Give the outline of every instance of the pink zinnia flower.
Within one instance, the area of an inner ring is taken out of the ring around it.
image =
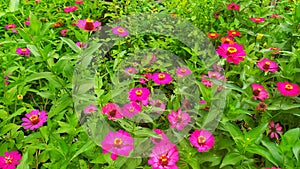
[[[145,88],[133,88],[129,91],[128,95],[129,94],[128,98],[130,101],[137,102],[142,102],[144,106],[148,104],[148,101],[150,93],[149,89]]]
[[[95,105],[91,104],[90,105],[85,107],[84,109],[84,113],[89,114],[91,114],[97,111],[97,107]]]
[[[30,26],[30,17],[27,17],[27,21],[24,22],[24,24],[28,26],[29,24]]]
[[[257,65],[260,69],[261,70],[265,71],[266,72],[276,72],[278,68],[278,67],[277,63],[272,61],[267,58],[264,58],[260,60],[257,64]]]
[[[111,103],[107,103],[106,105],[102,107],[102,114],[105,114],[108,118],[110,120],[114,120],[114,121],[118,118],[123,118],[123,115],[120,108],[117,104]]]
[[[208,33],[207,36],[208,38],[215,39],[219,37],[219,34],[217,33]]]
[[[153,131],[161,138],[158,138],[150,137],[150,140],[156,145],[163,142],[170,142],[165,133],[159,129],[153,129]]]
[[[166,107],[165,103],[164,105],[162,101],[158,100],[151,100],[150,102],[150,106],[151,104],[156,109],[158,114],[160,114],[164,112]]]
[[[48,117],[46,111],[42,110],[41,112],[38,110],[33,110],[29,113],[25,114],[25,116],[26,117],[22,118],[23,123],[21,124],[24,128],[26,130],[28,129],[33,130],[38,128],[44,124],[47,120]]]
[[[101,143],[104,155],[105,154],[109,152],[113,153],[111,154],[111,158],[114,160],[116,160],[118,156],[118,155],[125,156],[129,156],[129,153],[134,149],[134,145],[133,144],[134,140],[131,135],[127,132],[122,130],[118,130],[117,132],[108,132],[104,139]]]
[[[78,5],[83,4],[83,0],[75,0],[75,4],[80,4]]]
[[[183,77],[191,74],[192,73],[190,69],[185,67],[180,67],[176,69],[176,73],[178,76],[179,77]]]
[[[269,127],[268,134],[270,134],[270,138],[274,138],[274,136],[277,140],[279,137],[278,133],[279,135],[279,133],[282,134],[282,128],[280,124],[278,123],[275,124],[274,121],[272,121],[269,123]]]
[[[81,29],[88,31],[88,32],[100,30],[101,28],[101,22],[96,21],[92,21],[94,20],[87,18],[89,19],[82,20],[78,20],[77,27],[79,27]]]
[[[268,95],[268,92],[266,91],[262,85],[256,84],[251,84],[253,91],[253,99],[257,100],[258,99],[262,101],[265,101],[263,100],[269,97]]]
[[[71,6],[69,7],[65,7],[64,10],[65,13],[68,13],[78,10],[78,7],[76,6]]]
[[[133,67],[129,67],[125,68],[125,73],[128,75],[132,75],[137,73],[137,70]]]
[[[18,151],[13,151],[9,152],[5,152],[4,155],[5,156],[0,156],[0,168],[3,169],[15,169],[18,164],[20,164],[20,162],[18,161],[20,161],[22,157],[21,154],[20,155]]]
[[[281,94],[285,96],[293,96],[291,97],[298,96],[300,93],[300,89],[298,85],[299,84],[293,84],[286,81],[284,82],[278,82],[277,85],[277,89],[279,90],[280,94]]]
[[[139,113],[140,111],[141,113],[141,107],[138,103],[134,102],[130,102],[130,103],[125,104],[122,109],[123,114],[124,116],[129,118],[133,118],[133,116]]]
[[[83,42],[76,42],[76,45],[81,48],[85,49],[87,46],[87,44]]]
[[[169,142],[161,142],[155,146],[152,150],[150,155],[150,159],[148,160],[148,164],[151,165],[152,165],[152,169],[178,169],[176,163],[179,159],[178,149],[177,149],[175,145]]]
[[[205,85],[207,87],[211,87],[214,83],[212,81],[208,80],[208,75],[202,74],[202,81],[201,81],[203,85]]]
[[[222,73],[209,71],[208,73],[208,77],[211,78],[213,78],[219,80],[224,80],[224,76],[222,75],[220,74]]]
[[[117,27],[112,28],[112,33],[121,36],[119,37],[124,37],[128,35],[128,31],[124,28],[120,26],[115,26]]]
[[[278,168],[273,166],[272,168],[265,168],[268,169],[280,169],[282,168]]]
[[[17,48],[16,52],[20,55],[23,56],[27,56],[28,58],[31,53],[29,49],[27,48]]]
[[[270,47],[270,50],[274,52],[271,54],[279,54],[280,50],[280,48],[276,47]]]
[[[161,73],[155,73],[152,75],[152,79],[155,83],[160,85],[163,84],[167,84],[171,83],[172,79],[172,76],[171,78],[170,74],[163,72],[159,72]]]
[[[200,100],[200,102],[198,103],[202,104],[206,104],[206,101],[204,100]]]
[[[280,18],[279,14],[272,14],[272,17],[275,18]]]
[[[218,54],[224,58],[226,58],[227,63],[228,62],[231,62],[235,64],[239,64],[239,62],[244,60],[244,56],[246,56],[246,54],[244,50],[243,51],[243,46],[236,43],[232,44],[223,44],[217,48],[217,54]]]
[[[68,29],[67,31],[67,29],[63,29],[62,31],[61,29],[61,35],[63,36],[67,36]]]
[[[228,32],[228,36],[232,37],[236,37],[236,36],[240,37],[241,35],[239,31],[233,30],[229,30]]]
[[[176,113],[173,109],[172,112],[167,116],[169,121],[171,125],[170,124],[170,128],[176,128],[178,130],[183,130],[186,125],[191,121],[190,116],[189,114],[185,112],[181,112],[181,111],[180,107]]]
[[[263,18],[250,18],[250,20],[256,23],[264,22],[266,20]]]
[[[227,5],[227,9],[230,10],[238,10],[236,11],[240,10],[240,6],[239,5],[234,3],[233,1],[231,4]]]
[[[215,143],[214,142],[214,138],[212,134],[209,131],[205,130],[204,130],[200,129],[202,130],[195,130],[190,136],[190,141],[192,145],[198,149],[198,152],[204,152],[213,147]]]
[[[14,24],[7,24],[5,27],[5,29],[10,30],[16,28],[16,25]]]

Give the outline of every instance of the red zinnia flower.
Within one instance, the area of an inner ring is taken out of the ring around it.
[[[256,23],[264,22],[266,20],[263,18],[250,18],[250,20]]]
[[[217,33],[209,33],[207,34],[208,38],[210,38],[214,39],[220,36],[219,35],[218,33]]]
[[[114,121],[118,118],[123,118],[123,115],[120,108],[117,104],[113,103],[107,103],[106,105],[102,107],[102,114],[108,115],[107,116],[109,120],[114,120]]]
[[[279,54],[280,50],[280,48],[276,47],[270,47],[270,50],[274,52],[271,54]]]
[[[277,89],[279,90],[280,94],[284,95],[285,96],[298,96],[300,93],[300,89],[298,85],[297,84],[293,84],[286,81],[287,82],[278,82],[277,85]]]
[[[72,6],[64,8],[64,12],[67,13],[68,13],[78,10],[78,7],[76,6]]]
[[[240,6],[239,5],[234,3],[233,1],[231,4],[227,5],[227,9],[230,10],[240,10]]]
[[[239,31],[233,30],[229,30],[228,32],[228,36],[233,37],[237,36],[240,37],[241,35]]]

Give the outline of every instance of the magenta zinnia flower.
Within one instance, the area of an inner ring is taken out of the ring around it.
[[[286,81],[284,82],[278,82],[277,85],[277,89],[279,90],[280,94],[284,95],[285,96],[293,96],[291,97],[298,96],[300,93],[300,89],[298,85],[297,84],[293,84]]]
[[[102,114],[105,114],[108,118],[110,120],[116,120],[118,118],[123,118],[123,116],[122,112],[120,108],[117,104],[111,103],[107,103],[106,105],[102,107]]]
[[[158,100],[151,100],[150,102],[150,106],[151,104],[156,109],[158,114],[160,114],[164,112],[166,107],[166,106],[162,101]]]
[[[270,134],[270,138],[274,138],[274,136],[277,140],[279,137],[278,133],[279,135],[279,133],[282,134],[282,128],[280,124],[278,123],[275,124],[274,121],[272,121],[269,123],[269,127],[268,134]]]
[[[272,168],[265,168],[268,169],[280,169],[282,168],[278,168],[273,166]]]
[[[116,160],[119,154],[120,155],[125,156],[129,156],[129,153],[134,149],[134,145],[133,144],[134,140],[131,135],[127,132],[122,130],[118,130],[117,132],[108,132],[104,139],[101,143],[103,151],[104,154],[108,152],[112,152],[111,157],[113,160]]]
[[[87,46],[87,44],[83,42],[76,42],[76,45],[81,48],[85,49]]]
[[[278,68],[278,67],[277,63],[272,61],[267,58],[264,58],[260,60],[257,64],[258,67],[262,70],[266,72],[276,72]]]
[[[149,89],[145,88],[133,88],[129,91],[128,95],[129,94],[128,98],[130,101],[137,102],[142,102],[144,106],[148,104],[148,101],[150,93]]]
[[[268,95],[268,92],[266,91],[262,85],[256,84],[251,84],[253,91],[253,99],[257,100],[258,99],[262,101],[265,101],[263,100],[269,97]]]
[[[151,165],[152,165],[152,169],[178,169],[176,163],[179,159],[178,149],[177,149],[175,145],[169,142],[161,142],[155,146],[151,152],[150,157],[149,161],[148,159],[148,164]]]
[[[163,72],[159,72],[161,73],[155,73],[152,75],[152,79],[155,83],[160,85],[163,84],[167,84],[171,83],[172,79],[172,76],[171,78],[170,74]]]
[[[16,28],[16,25],[14,24],[7,24],[5,27],[5,29],[10,30]]]
[[[191,74],[192,73],[190,69],[185,67],[180,67],[176,69],[176,73],[178,76],[179,77],[183,77]]]
[[[84,109],[84,113],[88,114],[92,114],[92,113],[96,112],[97,108],[95,105],[91,104],[90,105],[85,107]]]
[[[79,28],[90,32],[92,31],[96,31],[101,29],[101,22],[96,21],[92,21],[94,20],[87,18],[89,19],[82,20],[78,20],[77,27],[79,27]]]
[[[124,28],[120,26],[115,26],[117,27],[112,28],[112,33],[120,36],[121,37],[127,36],[128,35],[128,31]]]
[[[176,128],[178,130],[183,130],[186,125],[191,121],[190,116],[189,114],[185,112],[181,112],[181,111],[180,107],[176,113],[173,109],[172,112],[167,116],[169,121],[171,125],[170,124],[170,128]]]
[[[83,0],[75,0],[75,4],[79,4],[79,5],[83,4]]]
[[[29,49],[27,48],[17,48],[16,52],[20,55],[23,56],[27,56],[28,57],[31,53]]]
[[[32,110],[31,112],[26,114],[24,118],[22,118],[23,123],[21,124],[24,128],[24,129],[28,130],[27,129],[33,130],[38,128],[43,125],[46,121],[48,117],[46,111],[42,110],[41,112],[38,110]]]
[[[243,51],[243,46],[236,43],[232,44],[223,44],[217,48],[217,54],[218,54],[224,58],[226,58],[227,63],[228,62],[231,62],[235,64],[239,64],[239,62],[244,60],[244,56],[246,56],[246,54],[244,50]]]
[[[214,142],[214,138],[212,134],[208,131],[206,130],[202,130],[203,129],[199,130],[195,130],[190,136],[190,140],[191,144],[197,148],[199,152],[204,152],[213,147],[215,143]]]
[[[3,169],[14,169],[17,167],[15,166],[21,163],[18,161],[20,161],[22,157],[21,154],[20,155],[18,151],[14,151],[10,152],[6,152],[5,151],[4,156],[0,156],[0,168]]]
[[[263,18],[250,18],[250,20],[256,23],[264,22],[266,20]]]
[[[62,31],[61,29],[61,35],[63,36],[67,36],[68,29],[67,31],[67,29],[63,29]]]
[[[150,137],[150,140],[156,145],[162,142],[170,142],[165,133],[159,129],[153,129],[153,130],[156,134],[160,136],[160,138],[158,138]]]
[[[133,118],[133,116],[139,113],[140,111],[141,113],[141,107],[138,103],[134,102],[130,102],[132,103],[128,103],[123,106],[122,111],[124,116],[126,117]]]
[[[227,5],[227,9],[230,10],[240,10],[240,6],[239,5],[234,3],[233,1],[231,4]]]
[[[76,6],[71,6],[69,7],[65,7],[64,10],[65,13],[68,13],[78,10],[78,7]]]
[[[133,67],[129,67],[125,68],[125,73],[128,75],[132,75],[137,73],[137,70]]]
[[[214,83],[206,78],[208,78],[208,75],[202,74],[202,81],[201,81],[203,85],[205,85],[207,87],[211,87]]]

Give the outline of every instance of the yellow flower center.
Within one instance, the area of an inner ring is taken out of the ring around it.
[[[160,80],[164,80],[165,78],[165,74],[159,74],[158,77]]]
[[[5,157],[5,163],[8,164],[12,164],[12,158],[8,157]]]
[[[141,96],[143,94],[142,90],[136,90],[135,94],[138,96]]]
[[[26,48],[22,48],[21,50],[22,52],[26,52],[27,51]]]
[[[29,119],[31,122],[31,123],[35,125],[36,124],[40,121],[38,117],[38,115],[31,115]]]
[[[268,61],[264,63],[266,64],[264,65],[270,65],[270,62]]]
[[[236,51],[238,50],[234,47],[228,47],[227,51],[231,54],[238,52]]]
[[[162,165],[164,166],[168,165],[168,159],[166,155],[164,153],[162,156],[161,154],[160,160]]]
[[[260,22],[260,18],[255,18],[256,23],[257,22]]]
[[[211,36],[213,37],[217,35],[214,33],[210,33],[210,37]]]
[[[238,33],[234,31],[233,30],[232,34],[235,35]]]
[[[198,143],[200,144],[204,144],[206,142],[206,138],[203,136],[199,136],[198,139]]]
[[[93,23],[94,21],[92,19],[88,18],[87,17],[86,22]]]
[[[132,107],[130,107],[129,112],[133,113],[134,112],[134,108]]]
[[[291,84],[286,84],[285,87],[285,89],[290,91],[291,89],[292,91],[293,87]]]
[[[119,28],[116,30],[120,33],[124,33],[126,31],[122,28]]]
[[[186,68],[181,68],[180,71],[181,73],[185,73],[186,72]]]
[[[115,146],[119,146],[123,143],[122,139],[118,138],[115,138],[114,140],[114,144]]]

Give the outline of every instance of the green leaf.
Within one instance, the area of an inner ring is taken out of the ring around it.
[[[296,144],[293,146],[292,150],[294,154],[295,158],[296,156],[297,161],[299,161],[300,147],[300,140],[298,140]]]
[[[240,140],[242,140],[244,135],[243,135],[238,126],[235,125],[229,122],[228,121],[225,125],[224,123],[224,128],[228,131],[229,131],[230,134],[233,138],[236,144],[240,145]]]
[[[22,158],[19,165],[18,165],[16,169],[29,169],[28,153],[28,152],[27,150],[26,152],[22,154]]]
[[[262,141],[262,145],[264,145],[269,151],[276,161],[277,162],[280,164],[281,164],[283,163],[282,159],[283,160],[282,156],[279,154],[278,147],[275,143],[266,141]]]
[[[245,139],[253,143],[257,143],[258,144],[257,142],[260,140],[261,140],[260,134],[261,136],[262,134],[266,129],[268,125],[268,123],[266,123],[261,125],[257,127],[256,127],[248,132],[248,133],[245,134]]]
[[[259,145],[253,144],[251,145],[250,145],[246,148],[246,152],[247,151],[251,153],[260,155],[264,157],[275,165],[278,166],[277,162],[276,161],[271,154],[267,149]]]
[[[79,53],[82,51],[80,47],[79,47],[70,39],[64,37],[60,37],[62,41],[66,43],[74,52]]]
[[[80,154],[86,151],[95,147],[97,145],[91,140],[90,140],[86,143],[77,151],[76,152],[69,161],[70,161],[70,162]]]
[[[236,164],[241,162],[243,160],[243,156],[240,154],[236,152],[231,152],[227,153],[223,160],[221,165],[220,168],[222,168],[228,165],[236,165]]]
[[[140,165],[142,161],[142,159],[140,158],[131,158],[127,160],[125,164],[122,168],[123,169],[123,168],[126,169],[134,169]]]
[[[2,136],[8,132],[12,130],[17,130],[22,127],[19,125],[17,125],[13,123],[10,123],[6,125],[1,129],[0,134],[0,136]]]
[[[13,12],[18,10],[19,2],[19,0],[10,0],[9,9],[10,10],[6,12]]]

